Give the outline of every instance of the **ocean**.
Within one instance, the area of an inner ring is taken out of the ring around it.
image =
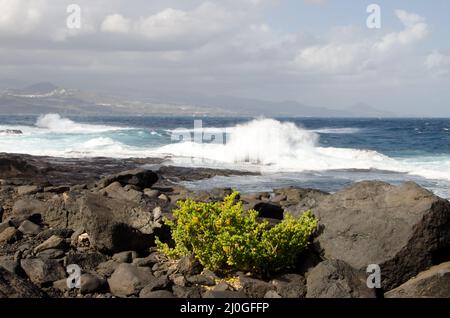
[[[450,198],[450,119],[406,119],[268,118],[121,117],[113,116],[92,117],[74,116],[66,118],[55,113],[38,116],[0,116],[0,152],[77,158],[82,157],[164,157],[169,165],[221,168],[255,171],[261,175],[247,176],[215,177],[211,179],[185,183],[186,186],[199,189],[209,189],[213,187],[232,187],[242,192],[269,191],[275,188],[291,186],[314,188],[332,192],[358,181],[369,180],[380,180],[395,184],[407,181],[414,181],[444,198]],[[22,134],[13,134],[10,130],[20,130]]]

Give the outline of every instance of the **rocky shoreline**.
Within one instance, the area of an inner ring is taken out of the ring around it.
[[[296,266],[267,278],[240,272],[223,276],[203,268],[195,259],[188,257],[171,261],[155,249],[155,236],[170,241],[170,233],[162,220],[164,216],[170,218],[178,200],[190,198],[200,201],[216,201],[231,193],[232,189],[212,189],[208,191],[192,191],[181,186],[178,182],[209,178],[215,175],[243,174],[235,171],[171,167],[162,165],[164,159],[67,159],[21,155],[0,154],[0,297],[60,297],[111,298],[115,297],[152,298],[313,298],[450,297],[450,203],[413,183],[394,186],[380,182],[361,182],[333,194],[311,189],[275,189],[271,192],[244,194],[240,196],[245,208],[259,210],[259,217],[276,224],[282,220],[285,210],[296,216],[310,209],[319,220],[319,225],[309,250],[300,257]],[[381,288],[369,288],[367,267],[375,264],[381,271]],[[82,273],[72,273],[69,278],[80,277],[80,284],[69,290],[68,267],[76,264]]]

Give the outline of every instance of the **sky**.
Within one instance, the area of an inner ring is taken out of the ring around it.
[[[382,110],[413,116],[450,116],[450,2],[446,0],[383,0],[373,1],[339,0],[118,0],[0,0],[0,83],[28,83],[48,81],[60,86],[114,93],[150,95],[162,92],[181,97],[185,94],[222,95],[276,101],[294,100],[308,105],[340,109],[359,103],[365,103]],[[370,14],[366,9],[372,3],[380,7],[380,28],[368,28],[366,21]],[[69,28],[67,23],[73,12],[66,12],[69,4],[77,4],[81,10],[79,28]]]

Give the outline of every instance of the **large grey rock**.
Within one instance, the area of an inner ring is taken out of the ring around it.
[[[63,268],[60,263],[55,260],[50,259],[46,260],[43,260],[39,258],[30,258],[26,259],[21,259],[21,266],[24,271],[33,283],[38,285],[42,285],[56,281],[65,278],[66,274]]]
[[[127,296],[136,295],[147,285],[153,280],[155,279],[150,269],[142,267],[137,267],[133,265],[125,263],[121,263],[114,272],[111,277],[108,281],[109,286],[112,293],[117,296]]]
[[[353,268],[345,262],[338,260],[328,260],[321,263],[311,270],[307,275],[307,298],[375,298],[376,296],[374,290],[367,287],[367,278],[364,273]]]
[[[326,196],[312,212],[319,218],[320,234],[316,241],[323,256],[328,259],[341,259],[357,269],[365,271],[370,264],[376,264],[381,267],[382,275],[382,286],[387,290],[394,288],[433,264],[433,260],[450,248],[450,203],[413,183],[406,183],[399,186],[395,186],[380,182],[361,182],[327,197]]]
[[[99,250],[103,252],[110,253],[133,250],[143,250],[154,245],[153,224],[153,216],[151,212],[145,210],[135,203],[116,199],[108,198],[98,194],[93,194],[89,193],[84,197],[81,209],[82,209],[83,225],[89,236],[91,245]]]
[[[43,298],[48,296],[43,292],[36,286],[29,282],[21,278],[15,274],[8,271],[0,266],[0,298]]]
[[[444,298],[450,298],[450,261],[436,266],[435,266],[426,271],[420,273],[414,278],[410,280],[393,290],[392,290],[385,294],[385,298],[417,298],[421,297]]]
[[[79,194],[74,192],[68,192],[61,195],[57,195],[46,201],[30,198],[24,198],[20,199],[15,202],[12,210],[13,216],[20,217],[34,221],[42,219],[50,226],[56,228],[78,228],[81,224],[81,217],[79,201]]]
[[[15,202],[12,209],[12,216],[18,216],[22,217],[26,219],[34,219],[42,217],[45,213],[49,206],[44,202],[36,199],[30,198],[23,198],[25,199],[20,199]]]
[[[98,182],[97,185],[98,188],[104,188],[115,182],[119,182],[123,186],[129,185],[133,185],[142,189],[151,188],[158,180],[158,176],[153,172],[149,170],[141,169],[135,169],[133,170],[125,171],[117,174],[105,177]]]

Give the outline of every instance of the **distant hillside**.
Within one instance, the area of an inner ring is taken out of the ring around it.
[[[163,97],[158,99],[150,96],[146,98],[134,98],[107,96],[93,92],[89,92],[72,89],[65,89],[48,82],[42,82],[19,89],[9,89],[0,93],[0,114],[38,114],[54,112],[66,115],[134,115],[201,116],[205,115],[214,116],[250,116],[287,117],[293,116],[300,117],[392,117],[392,114],[381,111],[364,104],[358,104],[344,110],[308,106],[294,101],[275,102],[225,96],[219,96],[209,97],[200,95],[192,96],[187,95],[183,98]]]

